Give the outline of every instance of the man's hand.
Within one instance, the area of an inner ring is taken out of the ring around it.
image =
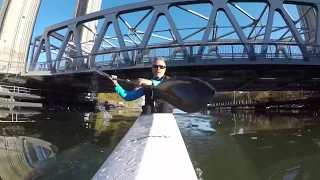
[[[136,85],[137,87],[150,86],[152,85],[152,81],[147,79],[139,78],[138,78],[136,82]]]
[[[110,78],[109,78],[114,84],[116,87],[118,85],[117,78],[117,76],[113,75],[112,74]]]

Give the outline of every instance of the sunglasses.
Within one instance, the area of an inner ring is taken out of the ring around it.
[[[159,65],[153,65],[152,67],[156,69],[160,68],[161,69],[165,69],[166,67],[167,66]]]

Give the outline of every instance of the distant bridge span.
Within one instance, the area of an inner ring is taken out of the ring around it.
[[[208,80],[221,79],[226,85],[220,86],[220,90],[253,90],[280,89],[319,89],[315,83],[319,79],[320,61],[319,47],[320,43],[319,14],[320,0],[290,0],[278,1],[268,0],[264,2],[251,0],[246,1],[208,0],[165,0],[161,1],[149,0],[144,2],[130,4],[96,12],[65,21],[45,29],[43,35],[36,38],[33,44],[32,57],[28,64],[28,71],[22,74],[26,76],[54,76],[58,78],[69,76],[80,76],[84,77],[83,73],[89,73],[98,68],[111,72],[117,72],[128,78],[137,76],[128,73],[140,70],[139,75],[147,76],[152,58],[156,56],[164,57],[172,75],[192,75],[202,77]],[[177,10],[187,13],[205,22],[200,26],[191,28],[189,24],[196,24],[196,20],[190,18],[187,22],[189,26],[180,27],[181,22],[176,17]],[[255,17],[240,7],[245,3],[249,4],[258,3],[262,5],[261,12]],[[290,4],[300,9],[298,19],[293,19],[285,7]],[[230,22],[230,26],[219,25],[218,13],[223,12]],[[159,24],[160,17],[165,17],[169,25],[168,29],[155,29]],[[203,15],[204,11],[198,12],[188,8],[190,6],[200,6],[208,9],[208,16]],[[97,29],[91,29],[85,24],[96,20],[99,24]],[[92,39],[82,40],[83,30],[94,35]],[[143,14],[140,19],[136,19],[134,24],[130,23],[130,15],[135,17],[137,13]],[[240,14],[248,19],[245,24],[237,18]],[[306,26],[306,19],[315,24],[314,28]],[[283,18],[284,24],[279,25],[274,18]],[[259,80],[273,80],[270,84]],[[250,87],[255,81],[258,85]],[[225,38],[231,35],[237,36],[230,38]],[[146,27],[144,31],[138,28]],[[215,80],[214,85],[220,84]],[[262,23],[265,18],[266,23]],[[110,30],[115,32],[110,34]],[[277,12],[280,16],[276,16]]]

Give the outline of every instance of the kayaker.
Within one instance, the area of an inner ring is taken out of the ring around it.
[[[165,75],[166,69],[166,64],[163,58],[159,57],[157,57],[153,60],[152,67],[153,79],[151,80],[140,78],[137,81],[137,89],[132,91],[127,91],[122,88],[118,83],[116,79],[118,77],[114,75],[111,75],[110,80],[112,80],[115,86],[115,90],[124,100],[128,101],[132,101],[138,99],[143,96],[145,96],[145,104],[142,108],[143,111],[142,114],[163,113],[172,113],[173,111],[173,106],[162,99],[161,99],[159,95],[151,90],[143,87],[147,86],[145,85],[150,85],[157,86],[163,80],[167,78],[170,78]]]

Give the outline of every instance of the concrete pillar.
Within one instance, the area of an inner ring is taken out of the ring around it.
[[[84,55],[91,53],[92,47],[93,49],[93,44],[95,40],[97,32],[98,20],[94,20],[96,21],[92,21],[82,24],[84,25],[79,27],[80,41],[82,49]],[[77,17],[92,13],[98,11],[100,11],[101,7],[102,0],[77,0],[76,9],[75,7],[74,17]],[[72,56],[76,56],[76,52],[72,50],[71,55]],[[75,67],[76,63],[75,59],[72,64],[72,67]],[[84,59],[84,64],[88,64],[88,59]],[[74,36],[72,36],[70,40],[74,41]],[[71,48],[74,49],[76,48]]]
[[[94,21],[88,22],[84,24],[87,27],[82,27],[81,30],[80,34],[81,38],[81,43],[87,43],[82,46],[91,50],[93,46],[93,42],[91,43],[88,42],[90,41],[94,41],[97,33],[98,20]],[[83,15],[98,11],[100,11],[101,7],[102,0],[78,0],[77,3],[77,8],[76,8],[74,17],[82,16]]]
[[[305,15],[305,17],[301,19],[301,28],[303,28],[307,30],[316,30],[316,31],[312,32],[305,33],[304,35],[305,41],[311,43],[315,42],[316,39],[315,39],[317,30],[317,24],[316,13],[313,8]],[[297,9],[299,16],[300,17],[308,11],[310,7],[308,6],[299,5],[298,4]]]
[[[0,157],[1,161],[0,166],[0,173],[2,179],[20,179],[27,176],[35,170],[34,166],[37,165],[37,161],[44,161],[52,158],[56,156],[59,151],[58,147],[54,145],[49,142],[36,138],[25,136],[16,136],[18,137],[10,136],[5,136],[1,135],[0,138],[1,143],[0,144]],[[52,152],[47,154],[41,152],[45,150]],[[28,149],[24,149],[24,144],[28,144]]]
[[[36,19],[41,2],[41,0],[3,0],[3,2],[0,13],[0,74],[8,73],[13,74],[18,74],[25,71],[25,67],[33,31]]]

